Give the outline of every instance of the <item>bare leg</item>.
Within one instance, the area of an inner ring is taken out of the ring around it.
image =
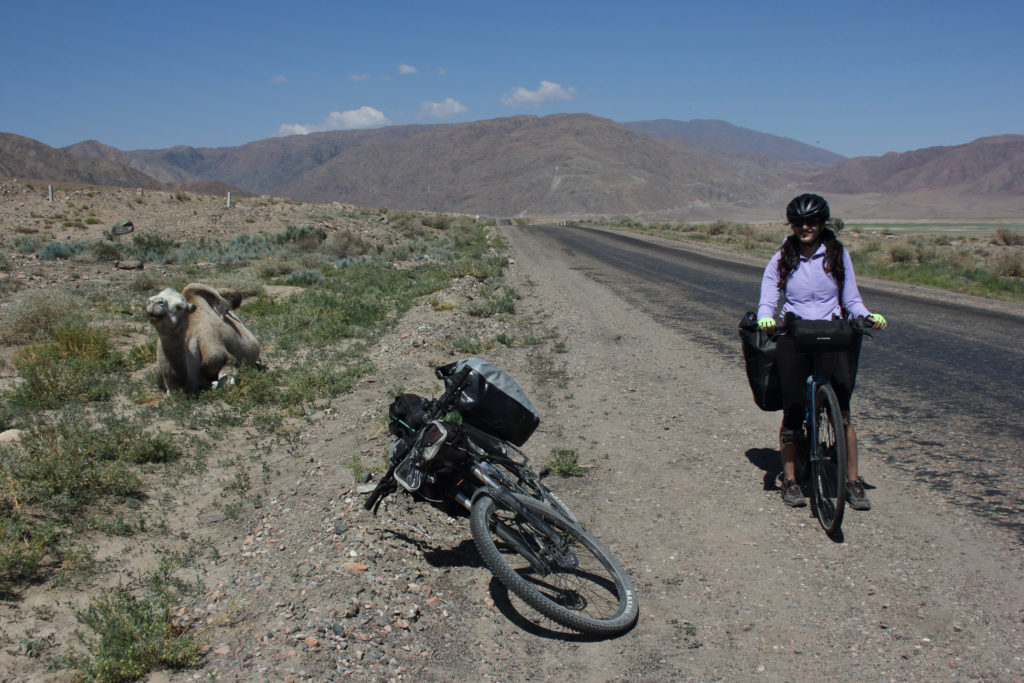
[[[796,479],[795,465],[798,452],[798,445],[794,443],[781,445],[781,455],[783,471],[783,479],[787,481]]]
[[[858,470],[858,448],[856,436],[848,410],[841,413],[845,429],[845,433],[847,449],[847,481],[856,481],[859,475]]]

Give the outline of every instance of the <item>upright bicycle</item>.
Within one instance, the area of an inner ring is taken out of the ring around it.
[[[793,336],[798,349],[813,354],[813,374],[807,376],[804,425],[798,455],[798,480],[810,481],[812,508],[824,531],[831,537],[840,532],[847,500],[847,441],[838,399],[830,380],[824,354],[857,350],[865,329],[872,325],[862,317],[849,320],[801,320],[788,317],[779,332]]]

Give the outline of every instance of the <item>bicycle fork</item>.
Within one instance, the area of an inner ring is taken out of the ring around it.
[[[532,567],[542,575],[546,575],[551,572],[550,561],[543,550],[550,551],[553,559],[574,557],[565,540],[557,530],[552,527],[541,517],[524,505],[510,492],[491,476],[492,468],[487,462],[479,462],[472,467],[473,474],[485,487],[474,494],[473,499],[480,495],[490,496],[521,517],[538,531],[532,533],[535,542],[540,548],[530,544],[527,535],[529,530],[517,532],[499,520],[494,520],[494,531],[497,536],[514,548],[523,557],[527,559]],[[472,509],[472,500],[460,492],[455,497],[462,505]],[[564,559],[566,565],[572,565],[571,561]]]

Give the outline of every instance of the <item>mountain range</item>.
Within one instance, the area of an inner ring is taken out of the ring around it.
[[[59,150],[14,134],[0,133],[0,175],[118,186],[190,188],[198,192],[242,191],[317,202],[340,201],[364,206],[478,213],[486,215],[547,217],[630,216],[646,219],[773,218],[788,198],[801,191],[819,191],[861,211],[891,217],[918,211],[923,217],[1015,216],[1024,206],[1024,135],[1005,135],[980,139],[963,145],[849,159],[814,146],[717,121],[640,121],[621,123],[586,114],[560,114],[547,116],[518,116],[455,124],[395,126],[371,130],[335,131],[266,139],[234,147],[200,148],[182,146],[165,149],[123,151],[91,139]]]

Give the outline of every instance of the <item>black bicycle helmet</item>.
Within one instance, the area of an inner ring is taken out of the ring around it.
[[[830,218],[830,211],[828,203],[824,198],[816,194],[806,193],[794,198],[787,207],[786,212],[788,222],[793,226],[798,221],[819,220],[823,223]]]

